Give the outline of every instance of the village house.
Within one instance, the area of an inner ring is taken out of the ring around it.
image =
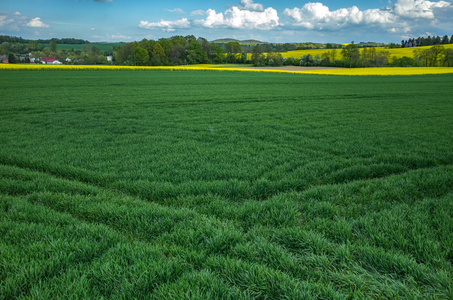
[[[41,57],[43,58],[39,58],[39,62],[40,61],[44,64],[54,64],[54,65],[58,64],[58,65],[63,63],[59,61],[55,58],[57,57]]]
[[[6,63],[7,65],[8,61],[8,56],[4,55],[1,55],[0,58],[0,62],[2,63]]]

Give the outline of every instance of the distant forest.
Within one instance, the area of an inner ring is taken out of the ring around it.
[[[59,38],[45,39],[40,39],[36,40],[24,39],[21,37],[8,36],[4,35],[0,35],[0,43],[8,42],[9,43],[19,43],[23,44],[32,42],[33,43],[35,42],[41,44],[51,44],[49,43],[54,42],[57,44],[72,44],[76,45],[85,44],[89,44],[90,42],[86,40],[70,38],[65,38],[57,39]]]
[[[401,45],[402,48],[413,47],[429,46],[447,44],[453,44],[453,34],[449,39],[448,35],[444,35],[443,37],[437,36],[432,36],[434,37],[428,36],[427,38],[423,37],[420,37],[406,40],[402,40]]]

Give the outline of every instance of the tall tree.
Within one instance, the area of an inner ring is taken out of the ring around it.
[[[189,64],[201,64],[208,63],[208,57],[202,46],[198,41],[195,40],[190,43],[188,50],[187,60]]]
[[[261,66],[264,59],[264,58],[262,54],[263,53],[262,49],[260,45],[255,45],[252,49],[252,63],[256,66]]]
[[[149,59],[149,55],[147,50],[143,48],[139,47],[136,47],[135,50],[135,61],[136,65],[145,65],[148,63]]]
[[[431,67],[434,60],[433,59],[433,53],[431,49],[416,49],[413,51],[414,55],[414,59],[420,61],[424,65],[429,67],[430,65]]]
[[[453,49],[449,49],[451,48],[447,49],[446,49],[444,53],[444,56],[441,62],[442,62],[442,66],[451,67],[453,67]]]
[[[388,61],[390,56],[390,52],[388,51],[379,51],[375,53],[374,59],[376,67],[383,66],[385,66],[386,65]]]
[[[227,58],[228,62],[232,63],[236,63],[238,59],[238,53],[241,53],[242,49],[241,45],[237,42],[228,42],[225,46],[225,47],[227,54]]]
[[[445,51],[445,50],[444,46],[440,45],[434,45],[434,46],[430,48],[430,49],[432,53],[432,66],[434,66],[438,63],[437,62]]]
[[[218,45],[214,45],[214,50],[213,48],[214,56],[214,63],[216,63],[221,64],[219,63],[224,63],[226,59],[225,52],[222,47]]]
[[[342,49],[341,53],[344,59],[348,61],[350,67],[355,66],[360,58],[360,53],[356,44],[350,43],[352,44],[348,44],[345,48]]]
[[[168,57],[170,56],[172,43],[167,39],[159,39],[159,43],[160,43],[164,51],[166,57]]]
[[[135,49],[136,45],[133,43],[127,43],[118,48],[116,52],[115,59],[116,57],[116,62],[121,65],[131,65],[135,64],[134,57]]]
[[[241,53],[242,49],[241,45],[237,42],[228,42],[225,46],[226,51],[228,54]]]
[[[153,47],[152,49],[151,62],[154,65],[160,65],[164,63],[167,59],[167,57],[165,54],[165,52],[160,42],[156,42]]]
[[[363,66],[368,67],[369,67],[371,63],[375,60],[376,50],[375,48],[371,48],[367,47],[368,48],[363,48],[362,53],[361,52]]]

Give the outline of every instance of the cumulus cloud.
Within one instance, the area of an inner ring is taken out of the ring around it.
[[[394,12],[398,15],[404,17],[413,19],[417,18],[434,19],[434,9],[439,8],[445,8],[451,6],[451,4],[444,1],[440,1],[434,2],[422,0],[397,0],[393,8]]]
[[[197,10],[190,12],[190,16],[202,16],[194,20],[189,20],[185,18],[175,21],[162,20],[158,22],[140,21],[139,28],[158,29],[169,32],[194,27],[200,27],[212,29],[233,29],[262,30],[283,29],[287,31],[316,31],[321,33],[325,31],[336,31],[343,28],[345,32],[352,32],[373,30],[379,32],[407,34],[416,30],[425,32],[429,28],[449,28],[447,24],[453,24],[450,17],[453,13],[453,6],[450,1],[404,0],[381,0],[381,2],[389,5],[385,7],[361,10],[356,6],[332,10],[321,2],[306,2],[302,7],[286,8],[280,16],[273,7],[264,8],[262,4],[256,3],[252,0],[240,0],[237,5],[232,5],[224,11],[217,11],[213,9],[203,10]],[[181,9],[176,8],[168,11],[183,13]]]
[[[206,11],[198,10],[191,12],[191,15],[208,15],[205,19],[190,21],[188,19],[184,18],[177,21],[169,21],[163,20],[156,22],[141,21],[139,25],[140,28],[152,29],[160,29],[169,32],[174,31],[177,29],[184,29],[189,28],[194,25],[209,28],[223,28],[246,29],[257,29],[268,30],[279,26],[279,19],[277,11],[271,7],[264,9],[261,4],[255,3],[251,0],[241,0],[238,6],[234,6],[228,9],[224,12],[217,13],[213,8]]]
[[[218,13],[212,9],[207,10],[207,19],[197,21],[196,23],[204,27],[211,28],[225,28],[248,29],[261,29],[266,30],[274,28],[279,25],[279,19],[277,11],[271,7],[261,10],[263,11],[248,10],[242,9],[239,7],[234,6],[223,12]],[[250,5],[252,1],[248,1]]]
[[[328,7],[321,3],[317,2],[318,3],[307,3],[301,8],[285,9],[284,14],[285,15],[292,20],[292,24],[294,25],[312,29],[333,29],[346,26],[346,25],[369,24],[383,24],[395,22],[395,17],[388,10],[382,9],[372,9],[364,11],[361,11],[355,6],[348,8],[342,8],[331,12]]]
[[[28,27],[39,28],[49,28],[50,26],[41,21],[42,20],[38,17],[36,17],[29,21],[27,24]]]
[[[264,11],[263,4],[253,3],[253,0],[241,0],[238,6],[239,9],[242,10],[246,10],[259,12],[263,12]]]
[[[191,24],[189,20],[186,18],[182,18],[182,19],[175,21],[168,21],[162,20],[158,22],[156,22],[140,21],[139,26],[140,28],[149,29],[160,29],[167,32],[171,32],[176,30],[177,29],[184,29],[189,28]]]
[[[406,32],[410,30],[410,25],[409,21],[412,19],[434,19],[434,9],[451,7],[450,3],[443,1],[432,2],[423,0],[397,0],[393,6],[376,9],[370,9],[362,11],[357,7],[343,8],[332,11],[328,7],[321,3],[317,2],[311,2],[307,3],[301,8],[285,9],[283,13],[290,21],[291,25],[308,29],[319,30],[333,30],[347,26],[362,25],[366,25],[379,26],[386,29],[391,32],[401,31]]]

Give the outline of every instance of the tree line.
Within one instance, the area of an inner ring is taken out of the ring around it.
[[[445,44],[453,44],[453,34],[449,39],[448,35],[444,35],[443,37],[437,36],[432,36],[434,37],[428,36],[427,38],[423,37],[420,37],[401,41],[401,48],[414,47],[429,46]]]
[[[103,51],[90,44],[83,44],[82,50],[57,50],[57,39],[51,39],[48,47],[30,39],[27,43],[3,42],[0,46],[0,54],[9,53],[11,63],[28,61],[16,58],[14,53],[32,53],[33,57],[55,56],[62,62],[69,58],[71,64],[107,64],[145,66],[168,66],[194,64],[223,64],[227,63],[240,64],[252,64],[256,66],[281,66],[285,65],[304,66],[362,67],[401,66],[453,66],[453,49],[445,49],[442,43],[447,43],[448,36],[425,39],[421,38],[415,39],[415,43],[422,41],[441,42],[428,49],[415,49],[412,57],[391,58],[388,50],[376,50],[377,43],[352,43],[345,46],[336,44],[328,44],[324,45],[325,52],[320,55],[313,56],[308,54],[298,58],[284,58],[279,51],[274,51],[276,44],[258,44],[245,46],[236,41],[221,43],[209,42],[205,38],[190,35],[186,36],[176,36],[154,40],[144,40],[114,46],[113,50]],[[107,56],[113,57],[114,61],[107,61]]]
[[[36,40],[24,39],[22,37],[8,36],[4,35],[0,35],[0,44],[5,42],[12,43],[17,43],[26,44],[31,42],[35,42],[39,44],[49,44],[52,42],[54,42],[58,44],[86,44],[90,43],[89,41],[81,39],[69,38],[64,38],[40,39]]]
[[[358,67],[381,67],[385,66],[402,67],[432,67],[436,66],[453,67],[453,49],[449,48],[446,49],[443,45],[435,45],[427,49],[414,49],[412,57],[405,56],[398,58],[395,56],[391,57],[390,51],[386,50],[382,50],[378,51],[375,47],[368,47],[360,49],[356,44],[349,44],[341,49],[333,49],[325,52],[320,55],[313,56],[309,54],[303,56],[299,59],[292,57],[288,59],[283,58],[280,54],[264,54],[257,51],[252,55],[252,61],[254,65],[259,66],[269,65],[270,66],[288,65],[301,66],[320,66],[343,67],[351,68]]]

